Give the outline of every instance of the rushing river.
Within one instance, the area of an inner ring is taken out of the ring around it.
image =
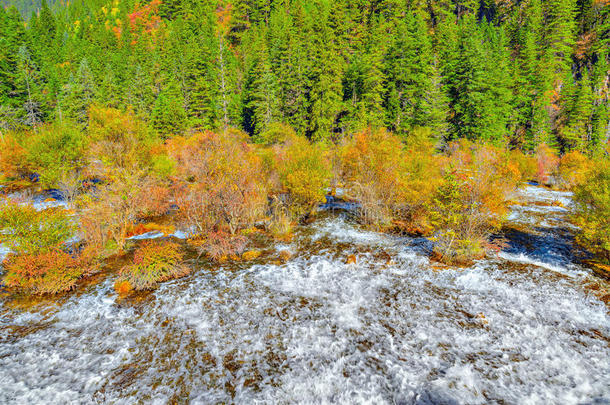
[[[431,264],[426,255],[428,244],[423,240],[390,236],[361,230],[344,212],[325,213],[319,221],[300,230],[292,244],[279,244],[265,252],[260,261],[216,266],[202,265],[187,278],[165,283],[153,293],[119,300],[112,287],[112,275],[63,298],[26,304],[5,298],[0,307],[0,403],[34,404],[95,403],[252,403],[488,404],[610,404],[610,314],[599,293],[608,285],[579,264],[572,247],[572,230],[566,220],[571,195],[528,186],[520,191],[505,232],[506,246],[495,258],[483,260],[468,268],[451,268]],[[287,263],[274,262],[281,250],[290,250],[294,256]],[[346,264],[350,255],[357,256],[357,263]]]

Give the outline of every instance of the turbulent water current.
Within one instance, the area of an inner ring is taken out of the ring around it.
[[[289,403],[394,404],[610,404],[610,314],[598,291],[608,285],[580,264],[572,245],[572,228],[566,220],[571,195],[528,186],[517,194],[518,203],[512,207],[501,253],[466,268],[443,267],[429,262],[425,240],[391,236],[362,230],[345,211],[323,213],[318,221],[301,229],[293,242],[270,247],[258,261],[197,266],[190,276],[163,284],[156,292],[120,300],[113,289],[113,274],[60,298],[25,303],[7,296],[0,300],[0,403],[34,404],[101,403],[285,404]],[[293,252],[288,262],[274,261],[283,249]],[[349,255],[356,255],[356,263],[347,263]]]

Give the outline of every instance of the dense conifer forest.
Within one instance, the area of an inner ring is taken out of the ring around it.
[[[440,143],[462,138],[531,151],[542,142],[563,152],[576,150],[591,154],[600,153],[609,136],[610,6],[607,0],[429,1],[380,0],[374,1],[320,0],[219,1],[157,0],[150,1],[116,0],[63,1],[50,5],[43,0],[40,5],[26,1],[0,10],[0,105],[0,125],[3,131],[56,121],[69,121],[81,128],[88,126],[87,109],[92,104],[132,111],[161,135],[180,134],[191,128],[216,129],[239,127],[256,139],[274,123],[288,124],[298,133],[317,141],[335,140],[368,127],[385,127],[402,136],[423,130]]]

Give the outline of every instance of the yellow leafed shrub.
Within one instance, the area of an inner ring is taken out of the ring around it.
[[[184,265],[182,248],[176,243],[164,241],[146,241],[136,249],[132,262],[128,265],[122,268],[120,272],[120,277],[117,283],[120,286],[122,282],[127,282],[134,290],[145,290],[152,289],[158,285],[158,283],[185,276],[190,273],[190,269]]]
[[[575,222],[581,229],[576,239],[581,245],[595,254],[603,263],[610,264],[610,162],[606,158],[604,161],[600,161],[585,181],[577,185],[574,190],[575,211],[573,218]]]

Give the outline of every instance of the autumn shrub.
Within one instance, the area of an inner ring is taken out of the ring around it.
[[[424,233],[427,226],[426,207],[429,203],[439,177],[439,168],[434,157],[432,144],[428,142],[412,142],[406,147],[399,137],[384,130],[373,131],[369,130],[355,135],[343,148],[342,157],[343,176],[349,195],[360,203],[360,215],[363,223],[383,230],[396,226],[409,233]]]
[[[326,151],[321,144],[312,143],[303,137],[292,134],[286,137],[285,141],[274,146],[274,158],[273,169],[277,175],[279,188],[274,191],[276,195],[282,195],[282,202],[293,218],[298,218],[308,213],[319,204],[325,201],[326,190],[329,186],[331,174],[330,165],[326,157]]]
[[[136,248],[132,262],[120,270],[120,277],[118,283],[125,281],[135,290],[148,290],[156,287],[158,283],[185,276],[190,273],[190,269],[183,263],[184,255],[181,246],[175,243],[167,241],[146,241]]]
[[[140,120],[131,112],[122,112],[116,109],[92,106],[89,111],[89,121],[88,134],[91,144],[88,150],[91,175],[105,176],[107,168],[115,168],[131,170],[149,166],[151,162],[151,148],[157,141],[145,123]]]
[[[205,255],[211,259],[221,261],[230,256],[238,256],[242,254],[247,246],[248,240],[244,235],[238,234],[233,235],[223,230],[213,230],[206,233],[205,236],[191,241],[200,255]]]
[[[270,207],[270,217],[267,225],[267,229],[273,237],[277,240],[289,241],[293,237],[292,233],[294,228],[294,220],[285,204],[277,197],[274,197]]]
[[[51,209],[43,211],[38,211],[30,205],[17,203],[8,201],[0,210],[0,227],[3,231],[1,241],[12,250],[3,263],[4,272],[3,283],[7,286],[25,290],[36,294],[55,293],[72,289],[81,277],[94,271],[97,267],[97,262],[91,249],[87,247],[68,252],[64,242],[73,237],[76,230],[74,224],[63,209]]]
[[[435,151],[432,141],[428,138],[411,138],[405,144],[403,167],[404,172],[403,176],[405,189],[402,196],[403,200],[394,223],[400,231],[412,234],[430,234],[433,228],[429,217],[431,201],[435,191],[441,183],[442,158]]]
[[[592,169],[594,162],[583,154],[577,151],[571,151],[562,156],[559,162],[558,170],[559,184],[562,188],[571,189],[581,184],[585,183],[588,179],[589,174]]]
[[[84,156],[87,145],[86,138],[76,125],[68,122],[45,125],[30,131],[24,138],[23,145],[26,150],[26,159],[29,169],[39,175],[39,181],[43,187],[56,187],[61,178],[68,173],[78,170],[84,163]]]
[[[580,227],[580,231],[576,238],[579,243],[597,256],[599,260],[610,265],[610,163],[607,158],[606,160],[599,162],[585,181],[577,185],[574,189],[575,212],[573,216],[574,222]]]
[[[177,162],[177,176],[174,188],[174,200],[178,208],[178,218],[186,227],[194,228],[195,233],[203,235],[212,230],[223,230],[234,236],[238,229],[249,227],[264,216],[267,202],[267,190],[260,157],[254,151],[246,139],[234,133],[220,134],[206,132],[195,134],[188,138],[176,138],[171,141],[169,148],[171,157]]]
[[[14,252],[34,254],[50,250],[59,246],[74,235],[76,228],[64,209],[57,208],[39,211],[30,204],[21,204],[11,201],[6,201],[0,208],[0,229],[4,230],[0,236],[0,240]]]
[[[68,122],[43,125],[25,132],[5,134],[0,141],[0,167],[5,181],[13,183],[22,179],[37,179],[42,187],[55,187],[62,176],[78,169],[84,164],[84,153],[86,146],[86,140],[82,133],[73,125]]]
[[[95,191],[80,198],[77,205],[80,209],[80,224],[88,243],[101,249],[105,256],[123,251],[129,231],[137,221],[148,219],[168,213],[171,203],[169,186],[156,178],[149,176],[144,171],[117,170],[108,176],[109,182],[98,186]]]
[[[135,224],[128,230],[127,235],[129,237],[138,235],[142,235],[148,233],[160,233],[166,236],[172,235],[176,230],[175,226],[171,224],[163,224],[152,222],[140,222]]]
[[[533,180],[537,178],[537,171],[538,167],[537,160],[535,156],[524,153],[517,149],[510,151],[508,158],[516,167],[520,174],[520,181],[528,181]]]
[[[434,238],[435,244],[434,251],[440,260],[449,263],[463,263],[481,255],[483,251],[482,243],[488,235],[489,229],[484,216],[475,214],[477,209],[476,202],[463,199],[468,192],[467,182],[453,173],[444,177],[444,183],[436,192],[432,214],[433,224],[438,229]]]
[[[501,226],[507,212],[507,200],[509,195],[516,187],[521,175],[519,171],[507,158],[505,153],[500,149],[489,146],[463,144],[457,149],[452,151],[442,184],[436,191],[431,209],[431,215],[435,229],[435,253],[440,260],[450,263],[467,263],[473,259],[482,256],[491,234]]]
[[[6,274],[2,281],[6,286],[24,290],[36,294],[54,294],[64,291],[72,290],[75,286],[79,279],[97,270],[97,263],[92,256],[79,253],[70,253],[58,248],[36,253],[16,254],[9,254],[3,265]]]
[[[559,159],[554,151],[546,144],[540,144],[536,149],[537,170],[536,175],[536,179],[540,184],[549,185],[553,185],[556,180],[556,177],[559,163]]]
[[[343,170],[346,186],[350,195],[361,203],[360,211],[362,220],[369,225],[374,225],[381,228],[389,226],[394,217],[393,212],[401,205],[402,193],[405,188],[403,176],[404,151],[400,138],[384,130],[378,131],[369,131],[358,133],[344,146],[343,159]]]
[[[27,162],[26,158],[27,150],[19,143],[20,135],[14,132],[9,132],[4,134],[0,139],[0,175],[3,183],[12,183],[21,179],[28,173],[28,168],[23,164]]]

